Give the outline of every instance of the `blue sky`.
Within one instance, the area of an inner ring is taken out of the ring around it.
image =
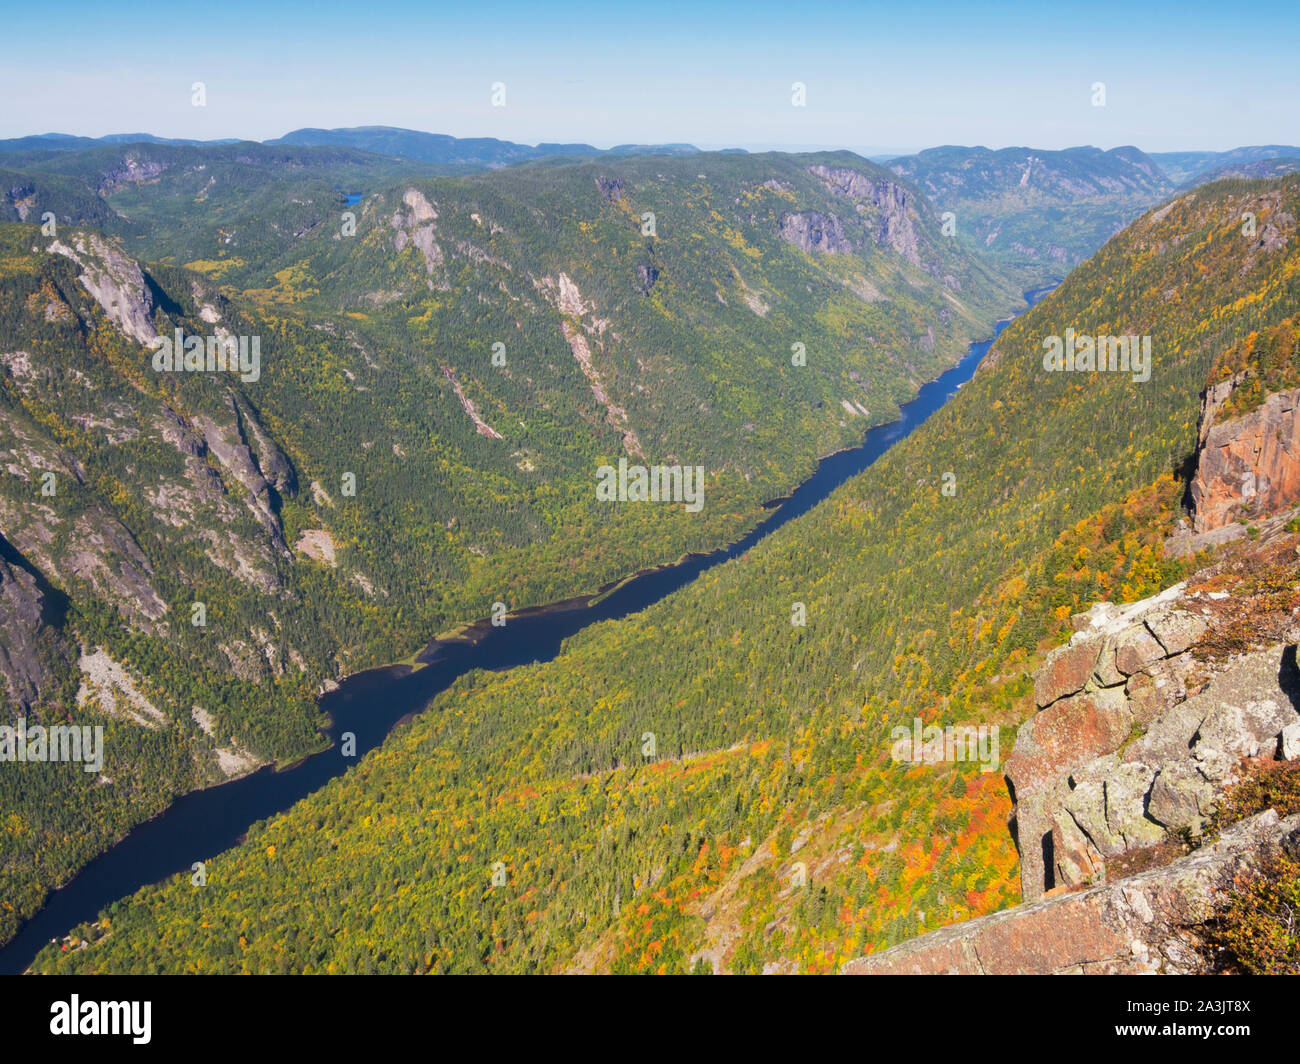
[[[945,143],[1050,147],[1135,144],[1146,150],[1222,149],[1245,144],[1300,143],[1300,1],[1144,2],[927,3],[922,0],[875,2],[561,3],[466,0],[453,4],[373,0],[357,2],[106,3],[65,0],[53,6],[30,4],[8,10],[0,53],[0,138],[53,131],[93,136],[129,131],[179,137],[267,139],[299,127],[376,124],[521,141],[583,141],[603,147],[625,142],[687,141],[703,147],[788,148],[845,147],[866,153],[902,152]],[[191,107],[190,86],[206,84],[207,107]],[[791,106],[791,84],[807,86],[807,107]],[[493,82],[506,84],[506,107],[490,106]],[[1092,106],[1092,84],[1106,84],[1106,107]]]

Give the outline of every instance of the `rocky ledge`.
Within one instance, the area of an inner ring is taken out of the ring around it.
[[[1300,677],[1294,644],[1279,644],[1213,663],[1195,655],[1195,646],[1218,627],[1217,604],[1227,593],[1193,591],[1180,584],[1148,600],[1119,608],[1104,602],[1075,618],[1076,632],[1069,644],[1050,653],[1036,677],[1035,696],[1039,711],[1019,729],[1013,753],[1003,767],[1015,805],[1014,826],[1021,855],[1022,896],[1027,902],[1058,886],[1078,886],[1103,880],[1107,860],[1182,834],[1197,835],[1244,758],[1294,755],[1300,742]]]

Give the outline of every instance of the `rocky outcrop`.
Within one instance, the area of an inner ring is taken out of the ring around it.
[[[96,189],[99,195],[106,197],[126,186],[151,182],[157,179],[171,164],[167,162],[141,158],[137,152],[128,151],[123,157],[120,163],[103,172],[100,176]]]
[[[659,269],[652,264],[647,263],[637,266],[638,278],[638,287],[643,295],[648,295],[658,280],[660,273]]]
[[[445,276],[445,255],[436,239],[438,214],[435,208],[421,192],[414,188],[407,188],[403,194],[402,203],[406,210],[396,210],[389,221],[395,233],[393,240],[394,250],[400,253],[409,245],[414,246],[423,256],[430,290],[435,288],[446,290],[450,287]]]
[[[66,256],[82,269],[78,281],[98,303],[112,322],[126,335],[147,346],[158,336],[152,320],[153,297],[138,263],[124,254],[118,247],[95,233],[78,233],[71,238],[71,247],[55,239],[49,246],[49,251]]]
[[[101,647],[83,648],[78,664],[81,674],[81,682],[77,694],[77,705],[92,706],[107,714],[154,730],[166,725],[166,715],[146,697],[123,665],[115,660]]]
[[[603,176],[594,179],[602,196],[609,202],[616,202],[622,199],[625,185],[622,178],[611,178]]]
[[[457,381],[452,368],[444,365],[442,369],[443,375],[451,384],[456,396],[465,412],[474,424],[478,433],[495,439],[502,439],[501,434],[485,422],[479,413],[474,403],[465,394],[461,384]]]
[[[1201,592],[1186,594],[1181,584],[1149,599],[1120,608],[1104,603],[1075,618],[1077,631],[1068,644],[1052,652],[1036,676],[1035,698],[1040,710],[1020,727],[1013,753],[1003,768],[1015,803],[1014,822],[1021,859],[1022,897],[1029,902],[1057,886],[1077,887],[1105,880],[1107,861],[1185,832],[1198,835],[1243,758],[1275,755],[1285,729],[1299,722],[1300,672],[1295,665],[1295,646],[1278,645],[1237,655],[1213,668],[1193,656],[1193,648],[1212,628],[1213,611],[1199,606]]]
[[[638,434],[631,427],[626,409],[614,401],[604,378],[594,361],[591,342],[603,348],[618,335],[610,327],[610,320],[596,316],[595,307],[584,298],[576,283],[563,271],[556,278],[544,277],[533,281],[539,291],[561,314],[560,329],[574,357],[588,381],[594,399],[605,410],[605,422],[620,431],[625,451],[631,456],[644,458]]]
[[[779,233],[783,239],[808,253],[818,252],[847,253],[853,251],[853,246],[845,234],[840,218],[817,211],[806,211],[797,213],[783,213],[779,222]]]
[[[114,602],[140,630],[150,634],[160,630],[156,624],[169,608],[153,584],[154,567],[126,526],[108,511],[98,506],[92,512],[77,516],[73,527],[71,542],[61,560],[64,571],[85,582],[105,601]]]
[[[920,264],[918,235],[916,225],[917,213],[911,205],[908,190],[896,182],[880,178],[873,179],[852,168],[838,168],[816,165],[807,169],[833,193],[854,200],[857,212],[872,223],[876,245],[890,248],[916,265]]]
[[[1243,416],[1220,421],[1220,412],[1239,382],[1233,379],[1211,386],[1203,393],[1195,475],[1190,486],[1196,534],[1204,534],[1241,520],[1278,513],[1300,501],[1300,389],[1269,394],[1261,405]]]
[[[34,575],[18,564],[10,564],[5,556],[12,553],[12,548],[0,539],[0,694],[6,695],[10,706],[21,712],[30,709],[53,678],[43,643],[48,641],[49,635],[43,635],[52,606]]]
[[[1271,809],[1226,829],[1217,842],[1159,868],[1075,893],[1061,894],[970,921],[945,927],[881,952],[848,962],[841,971],[845,974],[1192,974],[1205,969],[1201,944],[1193,928],[1216,915],[1230,895],[1228,889],[1236,877],[1253,872],[1279,851],[1300,858],[1300,815],[1282,819]]]
[[[287,559],[291,556],[284,539],[283,531],[271,492],[273,485],[260,466],[244,435],[242,426],[250,420],[240,417],[240,409],[233,400],[229,399],[232,422],[223,425],[205,416],[196,417],[195,422],[207,447],[218,460],[248,492],[247,505],[262,527],[277,552]],[[287,479],[291,474],[291,470],[287,473],[273,461],[271,475],[287,486]],[[279,451],[275,450],[286,468],[288,464]]]
[[[231,397],[239,418],[240,426],[266,480],[281,496],[294,497],[297,492],[296,476],[291,463],[263,428],[246,401]]]

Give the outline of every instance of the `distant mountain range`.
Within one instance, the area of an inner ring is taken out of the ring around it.
[[[1059,278],[1090,255],[1137,216],[1180,190],[1223,177],[1269,177],[1286,173],[1300,165],[1300,148],[1272,145],[1239,148],[1224,152],[1145,153],[1130,145],[1105,151],[1088,146],[1050,152],[1021,146],[995,150],[982,147],[943,146],[886,161],[887,168],[917,183],[940,212],[951,212],[958,236],[994,257],[1006,269],[1027,284],[1052,276]]]
[[[1150,156],[1171,179],[1183,186],[1200,183],[1219,171],[1226,171],[1274,159],[1300,157],[1300,147],[1282,145],[1241,147],[1221,152],[1188,152],[1154,153]],[[1246,172],[1243,170],[1233,170],[1233,174]]]
[[[1027,284],[1051,277],[1060,278],[1141,213],[1171,195],[1177,187],[1152,158],[1131,145],[1106,151],[1093,147],[1079,147],[1054,152],[1019,146],[994,151],[984,147],[942,146],[888,161],[888,169],[917,183],[941,213],[949,213],[958,237],[992,256]]]
[[[372,125],[329,129],[306,127],[259,143],[273,145],[348,147],[458,169],[484,169],[554,157],[580,158],[619,154],[690,155],[702,150],[688,143],[624,144],[603,150],[586,143],[540,143],[534,146],[493,138],[464,138],[397,127]],[[1105,151],[1088,146],[1050,152],[1017,146],[994,151],[983,147],[942,146],[902,156],[870,156],[871,161],[886,164],[900,173],[918,173],[960,160],[965,167],[978,158],[1006,166],[1030,156],[1059,165],[1080,166],[1093,180],[1102,180],[1114,163],[1132,162],[1154,164],[1173,187],[1194,184],[1219,171],[1234,175],[1249,173],[1244,167],[1276,159],[1300,159],[1300,147],[1283,145],[1246,146],[1220,152],[1204,151],[1144,153],[1130,146]],[[139,143],[179,146],[205,146],[241,143],[238,137],[207,141],[160,137],[146,133],[123,133],[91,138],[55,132],[0,140],[0,153],[76,151],[99,146]],[[742,154],[746,149],[732,148],[724,151]]]
[[[282,180],[314,179],[317,195],[329,189],[373,190],[413,176],[456,176],[540,163],[555,164],[648,155],[701,158],[750,154],[744,151],[704,152],[690,144],[622,144],[606,150],[582,143],[543,143],[533,146],[492,138],[464,138],[385,126],[299,130],[265,142],[176,140],[145,134],[116,134],[99,138],[45,134],[0,141],[0,217],[18,221],[51,208],[61,221],[125,233],[130,203],[117,195],[122,186],[152,181],[165,171],[204,175],[190,195],[215,177],[218,184],[201,195],[240,188],[240,170],[263,171],[252,194],[270,196],[263,208],[274,213],[284,191],[269,191]],[[1180,190],[1222,177],[1274,177],[1300,167],[1300,146],[1264,145],[1229,150],[1146,154],[1132,145],[1105,150],[1087,146],[1052,151],[1026,147],[943,146],[884,160],[883,165],[923,190],[938,221],[946,218],[958,240],[992,259],[1024,288],[1062,277],[1138,216]],[[174,208],[183,215],[187,201],[177,201]]]
[[[583,143],[543,143],[531,146],[493,138],[464,138],[386,126],[364,126],[333,129],[303,128],[261,143],[270,146],[310,146],[349,147],[383,155],[436,164],[450,172],[489,169],[551,157],[581,158],[608,155],[656,154],[661,155],[684,155],[700,153],[700,149],[690,144],[624,144],[605,150]],[[246,143],[236,138],[210,141],[164,138],[148,134],[115,134],[97,138],[80,137],[56,132],[0,141],[0,154],[78,151],[101,146],[137,143],[190,147],[211,146]]]

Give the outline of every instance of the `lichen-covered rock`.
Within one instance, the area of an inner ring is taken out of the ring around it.
[[[1276,745],[1277,738],[1286,726],[1296,722],[1296,711],[1289,705],[1284,706],[1276,699],[1266,698],[1240,706],[1223,703],[1215,707],[1202,723],[1199,737],[1193,749],[1195,753],[1218,751],[1238,759],[1260,756],[1266,750],[1270,755]]]
[[[1151,817],[1169,830],[1187,827],[1199,834],[1204,822],[1214,810],[1216,790],[1213,783],[1188,760],[1174,760],[1162,766],[1152,785],[1147,810]]]
[[[1135,719],[1142,728],[1148,728],[1153,721],[1187,698],[1186,679],[1191,664],[1190,659],[1185,653],[1171,658],[1163,659],[1128,677],[1124,688]]]
[[[1122,763],[1113,754],[1093,762],[1074,777],[1075,786],[1063,803],[1064,812],[1076,823],[1103,858],[1117,855],[1131,849],[1156,843],[1164,837],[1164,829],[1146,816],[1146,798],[1157,772],[1153,767],[1135,762]]]
[[[1192,650],[1210,629],[1210,620],[1179,606],[1182,584],[1141,602],[1119,606],[1103,603],[1076,617],[1071,642],[1051,652],[1035,677],[1035,698],[1042,709],[1020,727],[1014,748],[1004,767],[1015,805],[1013,817],[1021,861],[1022,896],[1030,901],[1056,886],[1081,886],[1104,879],[1106,859],[1162,842],[1170,834],[1201,831],[1222,790],[1234,781],[1243,758],[1271,755],[1282,743],[1282,731],[1298,719],[1293,697],[1300,693],[1300,675],[1294,676],[1293,648],[1279,646],[1238,656],[1214,666],[1207,679]],[[1199,669],[1196,691],[1188,697],[1189,678]]]
[[[1051,652],[1036,676],[1035,685],[1035,701],[1039,707],[1046,707],[1063,698],[1083,690],[1093,674],[1101,647],[1097,641],[1085,639],[1065,645]]]
[[[1119,670],[1116,664],[1115,654],[1116,650],[1114,637],[1105,637],[1099,652],[1092,677],[1092,682],[1104,687],[1114,686],[1125,683],[1126,675]]]
[[[1182,610],[1162,609],[1153,612],[1145,618],[1146,626],[1162,646],[1166,655],[1178,655],[1185,651],[1199,640],[1205,633],[1209,624],[1203,617]]]
[[[1288,761],[1300,758],[1300,722],[1287,725],[1279,735],[1279,749],[1278,753],[1281,758]]]
[[[1115,666],[1125,676],[1130,676],[1153,664],[1166,656],[1165,648],[1150,633],[1143,624],[1131,628],[1115,640]]]
[[[1055,781],[1071,770],[1114,750],[1131,731],[1132,717],[1122,693],[1113,688],[1062,699],[1041,711],[1020,727],[1012,756],[1005,762],[1004,771],[1014,784],[1018,801]]]
[[[1022,895],[1028,898],[1041,894],[1049,878],[1055,880],[1049,849],[1044,847],[1043,840],[1052,836],[1054,822],[1063,794],[1067,794],[1070,772],[1116,749],[1131,732],[1132,718],[1121,688],[1110,688],[1060,699],[1021,725],[1012,754],[1003,767],[1012,788],[1016,807],[1015,816],[1021,856]]]

